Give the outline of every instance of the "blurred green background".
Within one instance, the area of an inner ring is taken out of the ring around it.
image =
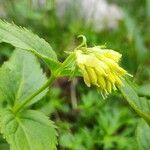
[[[76,47],[79,42],[76,37],[80,34],[84,34],[87,38],[89,46],[100,45],[106,45],[107,47],[122,53],[122,60],[121,64],[128,72],[134,76],[132,79],[138,94],[150,100],[150,50],[150,0],[110,0],[106,2],[105,0],[83,0],[83,3],[79,0],[0,0],[0,18],[27,28],[31,30],[50,43],[52,47],[57,53],[59,60],[63,61],[67,55],[63,51],[69,51]],[[47,114],[56,124],[58,128],[58,150],[132,150],[137,149],[137,144],[135,135],[136,131],[136,126],[139,118],[125,101],[119,92],[115,92],[105,100],[102,99],[101,95],[97,93],[96,89],[86,87],[81,79],[74,79],[72,82],[65,78],[57,80],[45,98],[33,106],[32,108],[40,110]],[[10,57],[14,48],[7,44],[1,42],[0,49],[0,66]],[[42,64],[44,71],[49,74],[48,70],[44,64]]]

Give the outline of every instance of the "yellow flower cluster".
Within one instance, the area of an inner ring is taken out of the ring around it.
[[[99,90],[104,98],[106,98],[108,94],[109,94],[113,91],[111,90],[116,90],[118,86],[122,86],[123,85],[122,80],[123,76],[127,74],[127,71],[120,67],[118,63],[121,57],[121,54],[115,51],[106,49],[103,49],[99,47],[87,48],[83,48],[83,46],[80,50],[76,50],[77,62],[78,67],[79,67],[84,79],[84,81],[89,88],[92,85],[96,85]]]

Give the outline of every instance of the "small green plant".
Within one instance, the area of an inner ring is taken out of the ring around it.
[[[57,141],[57,135],[56,128],[53,122],[49,120],[49,118],[39,111],[31,109],[31,106],[36,103],[45,96],[49,88],[58,78],[67,77],[71,79],[78,76],[83,76],[87,86],[95,85],[105,99],[113,90],[119,89],[129,104],[142,119],[141,120],[138,130],[138,142],[141,143],[144,138],[148,138],[150,129],[149,125],[150,123],[150,105],[148,99],[142,99],[138,96],[131,83],[126,79],[125,75],[129,75],[125,70],[118,65],[121,55],[113,50],[109,50],[104,47],[98,47],[88,48],[86,42],[86,38],[82,35],[83,41],[73,52],[68,52],[68,57],[62,62],[59,61],[56,54],[47,42],[31,32],[24,28],[19,27],[13,24],[0,20],[0,41],[11,44],[16,48],[9,61],[4,63],[0,69],[0,130],[3,136],[9,144],[11,150],[51,150],[56,149]],[[37,58],[43,60],[47,65],[51,73],[50,77],[46,77],[41,68]]]

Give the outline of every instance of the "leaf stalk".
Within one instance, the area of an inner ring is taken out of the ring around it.
[[[40,88],[34,93],[21,102],[14,106],[13,111],[15,113],[17,113],[24,108],[25,105],[27,104],[35,97],[43,91],[44,91],[49,85],[50,87],[56,78],[54,75],[51,75],[51,76],[44,85]]]

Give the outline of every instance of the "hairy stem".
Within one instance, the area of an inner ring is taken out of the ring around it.
[[[14,106],[13,111],[15,113],[16,113],[22,109],[23,107],[24,109],[24,106],[28,103],[35,97],[39,94],[49,86],[52,85],[53,81],[56,79],[55,76],[52,75],[46,83],[34,93],[30,96],[28,97],[17,105]]]

